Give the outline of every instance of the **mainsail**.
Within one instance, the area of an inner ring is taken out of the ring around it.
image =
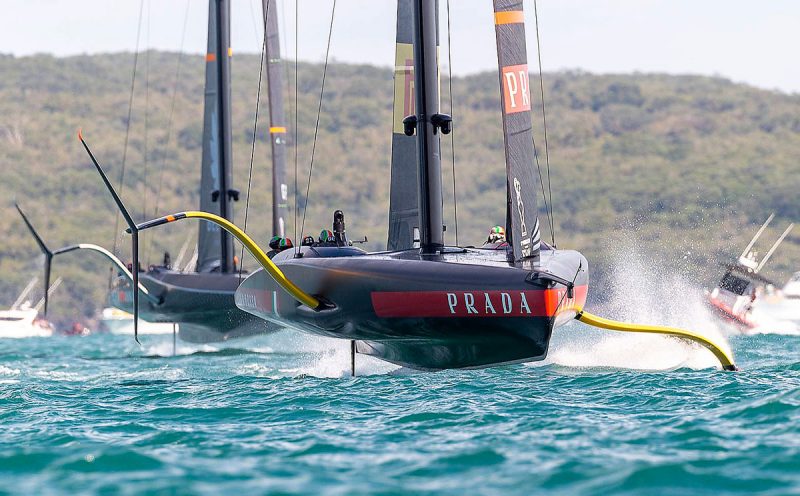
[[[400,250],[413,248],[419,240],[419,179],[417,141],[415,136],[405,136],[404,131],[403,118],[415,114],[416,110],[415,94],[414,53],[413,39],[414,35],[413,10],[414,0],[398,0],[395,67],[394,74],[394,95],[389,224],[388,250]],[[435,2],[438,27],[438,0]],[[439,34],[437,29],[437,48],[439,43]]]
[[[530,93],[522,0],[494,0],[494,10],[501,93],[501,101],[506,163],[507,187],[507,235],[509,235],[515,261],[539,259],[540,251],[540,230],[536,200],[537,171],[534,167],[535,155],[533,143]]]
[[[286,182],[286,129],[283,98],[284,69],[280,56],[280,46],[276,0],[261,0],[266,20],[266,44],[267,76],[269,96],[270,131],[273,167],[272,172],[273,204],[272,214],[273,226],[273,235],[284,237],[286,219],[288,207],[288,188]]]
[[[202,165],[200,199],[200,210],[216,214],[229,219],[232,217],[231,162],[230,101],[230,4],[226,0],[209,0],[208,32],[208,47],[206,58],[205,91]],[[197,272],[208,272],[218,270],[222,272],[230,272],[233,267],[233,243],[229,235],[213,223],[201,223],[199,228]]]
[[[391,169],[390,204],[388,250],[400,250],[413,248],[415,239],[414,230],[419,227],[419,200],[416,137],[404,135],[403,119],[415,113],[414,88],[412,0],[398,0],[395,67],[394,74],[394,100]]]

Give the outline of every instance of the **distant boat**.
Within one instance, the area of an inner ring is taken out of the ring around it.
[[[800,324],[800,276],[795,282],[793,277],[781,291],[779,284],[763,276],[760,272],[793,228],[795,224],[790,224],[761,259],[753,249],[757,241],[774,218],[773,213],[758,230],[745,249],[735,262],[724,265],[725,271],[718,284],[710,291],[706,291],[706,301],[717,316],[723,320],[732,324],[740,331],[746,333],[763,326],[774,325],[783,320],[795,320]]]
[[[189,271],[174,270],[171,266],[155,266],[138,275],[139,280],[156,299],[148,298],[140,304],[139,315],[148,322],[175,322],[179,324],[179,337],[186,342],[205,343],[269,333],[281,330],[282,326],[267,323],[236,307],[234,295],[242,279],[237,266],[238,262],[231,235],[215,224],[202,224],[199,229],[197,266]],[[208,49],[206,57],[204,123],[200,191],[200,209],[233,220],[233,202],[239,200],[239,191],[232,188],[231,82],[230,61],[232,54],[230,46],[230,0],[209,0]],[[275,0],[263,0],[267,48],[267,72],[269,84],[270,132],[273,154],[273,197],[272,214],[274,235],[284,236],[288,189],[285,183],[285,128],[282,97],[282,66],[279,53]],[[118,309],[133,313],[134,299],[131,281],[122,277],[109,294],[109,302]]]
[[[784,296],[788,299],[793,299],[800,300],[800,272],[795,272],[783,287],[783,292]]]
[[[133,315],[117,308],[107,307],[102,310],[99,320],[99,330],[103,332],[108,332],[112,334],[125,335],[134,335],[134,322]],[[145,335],[160,335],[171,334],[177,330],[178,324],[164,323],[152,323],[144,321],[138,325],[138,333]]]
[[[132,264],[127,269],[118,258],[100,246],[84,244],[48,252],[26,218],[26,223],[47,256],[45,272],[49,274],[49,263],[54,255],[87,247],[108,257],[117,268],[119,276],[112,284],[107,298],[110,305],[126,312],[138,312],[145,321],[153,323],[170,323],[179,323],[179,337],[187,342],[205,343],[274,332],[284,328],[279,325],[268,323],[238,308],[235,303],[235,291],[242,280],[230,233],[213,224],[202,224],[199,230],[196,265],[189,270],[176,270],[166,261],[162,266],[152,266],[146,271],[139,270],[137,250]],[[233,219],[233,202],[238,201],[239,192],[232,187],[232,167],[230,61],[230,0],[209,0],[208,32],[205,77],[203,143],[200,189],[200,208],[228,220]],[[274,234],[283,237],[284,233],[288,189],[285,183],[285,127],[281,92],[283,75],[278,39],[275,0],[263,0],[266,30],[267,74],[269,83],[270,129],[273,164],[273,197],[272,214]],[[116,194],[112,192],[130,228],[136,226]],[[135,318],[133,331],[136,336],[138,323]],[[97,162],[97,169],[107,179]]]
[[[54,333],[54,327],[45,319],[38,315],[44,303],[44,297],[33,308],[26,299],[36,282],[35,277],[26,287],[11,307],[7,310],[0,311],[0,338],[51,337]],[[47,291],[51,294],[61,283],[62,281],[59,277]]]
[[[16,310],[8,310],[0,311],[0,338],[51,337],[54,332],[53,326],[47,321],[38,317],[39,312],[34,308],[24,305]]]

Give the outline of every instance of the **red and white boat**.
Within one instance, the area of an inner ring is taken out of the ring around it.
[[[795,225],[791,223],[763,257],[759,260],[757,252],[753,250],[754,245],[774,217],[773,213],[761,227],[735,263],[725,265],[726,271],[715,288],[706,292],[707,302],[717,316],[737,327],[741,332],[748,333],[766,326],[774,326],[786,320],[795,320],[800,324],[800,273],[796,273],[782,290],[776,283],[760,274],[761,270]]]

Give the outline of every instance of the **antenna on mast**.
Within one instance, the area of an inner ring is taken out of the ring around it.
[[[739,260],[746,259],[750,251],[753,247],[755,243],[770,223],[774,218],[775,214],[772,213],[757,232],[750,242],[739,257]]]
[[[795,225],[792,222],[783,233],[776,241],[755,269],[754,272],[758,273],[763,267],[773,254],[777,248],[789,234]]]

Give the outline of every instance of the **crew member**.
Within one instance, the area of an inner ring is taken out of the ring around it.
[[[508,247],[508,244],[505,237],[505,229],[501,226],[498,225],[491,228],[487,239],[485,243],[481,248],[486,249],[504,249]]]
[[[269,244],[270,250],[267,254],[268,257],[271,258],[278,253],[285,250],[293,248],[293,244],[291,239],[287,237],[285,238],[276,235],[270,240]]]
[[[321,246],[336,246],[336,242],[332,231],[325,229],[320,232],[318,241]]]

